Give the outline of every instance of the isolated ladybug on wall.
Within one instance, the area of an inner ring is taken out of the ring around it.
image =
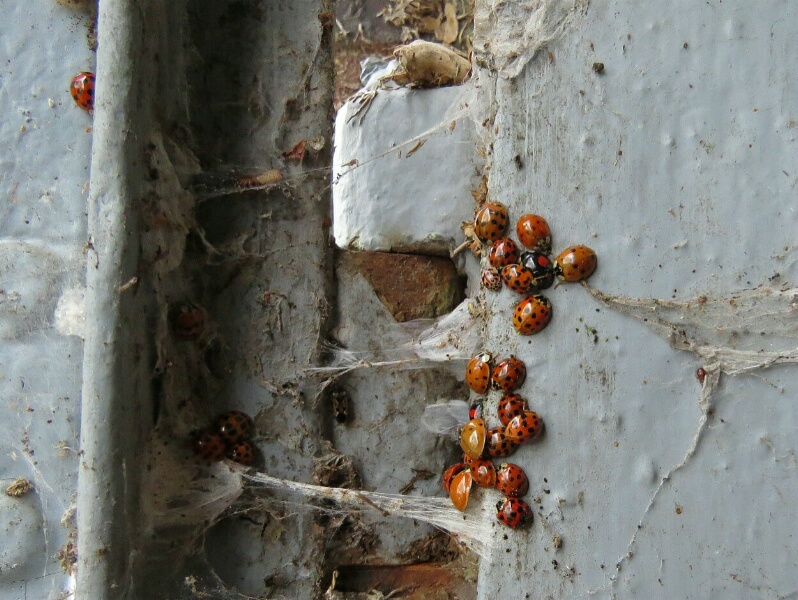
[[[81,72],[72,79],[70,86],[70,92],[77,105],[84,110],[89,111],[93,110],[94,106],[95,90],[95,75],[90,72]]]

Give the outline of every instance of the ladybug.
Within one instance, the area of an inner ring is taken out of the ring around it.
[[[517,394],[506,394],[498,401],[498,417],[502,425],[506,427],[512,419],[527,410],[526,400],[521,396]]]
[[[454,476],[451,482],[449,492],[450,498],[455,507],[462,512],[466,509],[470,495],[473,481],[472,473],[469,469],[465,469]]]
[[[700,384],[703,386],[706,376],[706,372],[704,368],[700,367],[695,371],[695,375]]]
[[[501,238],[493,242],[488,254],[488,261],[492,267],[499,269],[508,265],[519,263],[519,249],[517,245],[512,239],[506,238]]]
[[[505,205],[499,202],[490,202],[483,204],[476,214],[474,224],[474,232],[478,239],[484,243],[492,242],[504,236],[509,220],[508,212]]]
[[[464,427],[461,434],[460,443],[462,449],[467,456],[473,459],[478,459],[483,455],[486,439],[486,428],[484,420],[480,418],[476,418],[470,420]]]
[[[508,439],[518,443],[522,443],[539,437],[543,430],[543,422],[539,415],[534,411],[526,410],[522,414],[515,417],[509,422],[505,428],[505,434]]]
[[[469,409],[469,418],[470,420],[478,418],[482,419],[483,413],[483,404],[482,400],[479,400],[473,403],[472,403]]]
[[[496,504],[497,514],[497,519],[503,524],[513,529],[520,528],[530,525],[533,521],[533,513],[531,507],[525,501],[514,498],[503,498]]]
[[[519,387],[524,383],[526,376],[526,367],[524,361],[512,355],[510,357],[499,362],[493,369],[491,379],[491,384],[494,389],[503,390],[508,393],[513,391]]]
[[[72,79],[70,86],[70,92],[74,100],[79,107],[87,111],[93,110],[94,106],[95,80],[95,75],[90,72],[81,72]]]
[[[457,463],[447,468],[442,477],[442,484],[445,491],[449,494],[452,481],[457,474],[466,469],[466,465],[462,463]]]
[[[513,324],[518,333],[522,335],[533,335],[538,333],[544,329],[550,321],[552,316],[552,306],[550,301],[543,295],[533,295],[525,298],[519,302],[514,311],[512,319]]]
[[[527,476],[521,467],[512,463],[503,463],[496,472],[496,480],[495,487],[505,496],[511,498],[518,498],[526,495],[529,489],[529,481]]]
[[[520,264],[532,270],[535,289],[541,290],[549,288],[554,282],[555,277],[552,260],[545,254],[537,251],[523,252],[520,257]]]
[[[496,427],[488,430],[486,444],[486,451],[489,457],[494,458],[506,457],[513,453],[519,445],[519,444],[506,438],[504,427]]]
[[[575,282],[586,279],[592,275],[597,266],[597,257],[594,251],[586,246],[576,245],[568,248],[559,254],[555,260],[554,271],[557,277],[562,280],[568,282]]]
[[[234,444],[238,442],[245,441],[252,437],[255,427],[253,419],[248,415],[240,411],[229,411],[219,415],[214,421],[212,428],[223,440],[226,444]]]
[[[226,444],[219,434],[206,429],[193,434],[192,445],[194,452],[203,458],[213,461],[218,461],[225,457],[226,450]]]
[[[502,268],[501,272],[502,278],[507,287],[517,293],[526,294],[535,288],[534,281],[534,274],[532,270],[519,264],[512,264]]]
[[[533,250],[537,250],[543,253],[550,253],[552,241],[550,227],[544,218],[538,215],[532,214],[526,214],[519,219],[516,225],[516,231],[519,241],[525,246]]]
[[[489,388],[490,380],[492,356],[488,352],[483,352],[472,357],[467,365],[465,379],[468,386],[478,394],[485,394]]]
[[[172,321],[174,330],[176,335],[179,339],[188,341],[199,339],[205,331],[206,319],[206,313],[204,309],[192,303],[188,302],[179,305],[173,312]]]
[[[489,266],[482,269],[480,279],[481,277],[481,283],[483,287],[491,291],[497,292],[501,290],[502,286],[502,277],[497,269]]]
[[[254,464],[256,456],[256,449],[253,443],[248,440],[242,440],[231,445],[227,452],[226,457],[235,462],[246,466],[250,466]]]
[[[493,488],[496,484],[496,470],[491,460],[487,459],[477,459],[471,464],[470,469],[474,483],[483,488]]]

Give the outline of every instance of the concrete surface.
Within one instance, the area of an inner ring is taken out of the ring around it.
[[[71,567],[67,545],[74,542],[74,511],[77,476],[81,375],[83,349],[80,322],[84,309],[80,298],[84,284],[86,225],[86,202],[92,117],[75,105],[68,91],[71,78],[80,71],[93,70],[94,56],[85,42],[89,17],[52,3],[2,3],[0,17],[4,24],[0,44],[1,69],[0,104],[4,117],[0,126],[4,143],[0,159],[0,188],[4,192],[0,225],[0,393],[4,425],[0,431],[0,518],[3,543],[0,552],[0,598],[62,598],[74,585],[62,566]],[[6,489],[20,476],[32,483],[32,490],[19,498],[5,495]],[[59,562],[59,551],[64,551],[65,562]]]
[[[795,446],[796,337],[793,283],[796,277],[794,188],[798,166],[795,137],[798,88],[787,70],[796,50],[796,9],[779,2],[672,3],[666,7],[619,1],[478,4],[475,62],[487,66],[477,74],[495,130],[489,187],[495,197],[508,197],[511,219],[529,210],[544,215],[552,226],[555,250],[583,242],[598,251],[599,267],[589,284],[609,295],[595,297],[579,285],[564,285],[550,292],[555,314],[547,330],[531,339],[519,338],[509,328],[510,292],[489,296],[488,345],[499,345],[535,365],[527,385],[548,427],[542,444],[520,451],[519,464],[529,466],[539,519],[528,534],[511,535],[503,549],[480,569],[479,597],[522,597],[532,589],[535,598],[793,598],[798,592],[793,515],[796,497]],[[511,16],[523,6],[542,10],[511,24]],[[514,53],[531,60],[516,70],[508,60]],[[703,389],[693,373],[702,365],[708,372]],[[503,47],[526,24],[527,38]],[[551,540],[556,533],[563,543],[557,551]],[[534,58],[524,53],[544,42]]]

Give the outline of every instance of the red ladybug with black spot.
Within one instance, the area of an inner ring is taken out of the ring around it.
[[[520,446],[517,442],[507,439],[504,427],[490,428],[487,432],[487,437],[485,447],[485,451],[490,458],[502,458],[510,455]]]
[[[577,282],[588,278],[593,274],[597,266],[597,257],[595,253],[591,248],[581,245],[576,245],[568,248],[559,254],[555,260],[554,271],[557,277],[562,280],[568,282]]]
[[[227,451],[226,457],[235,462],[247,466],[251,466],[255,463],[257,452],[255,445],[250,440],[244,440],[235,443],[230,446]]]
[[[487,459],[476,459],[471,463],[470,468],[473,480],[479,487],[487,488],[489,489],[495,487],[496,481],[496,470],[491,460]]]
[[[519,249],[516,243],[511,238],[501,238],[493,242],[488,253],[488,261],[492,267],[499,269],[511,264],[518,264],[520,258]]]
[[[519,443],[523,443],[538,438],[541,434],[543,430],[543,421],[537,413],[526,409],[522,414],[515,417],[509,422],[505,428],[505,434],[508,439]]]
[[[513,325],[518,333],[522,335],[534,335],[542,331],[550,322],[552,315],[552,306],[550,301],[543,295],[538,294],[526,297],[516,306],[512,319]]]
[[[192,436],[192,448],[196,454],[205,459],[212,461],[218,461],[224,458],[227,450],[227,446],[221,436],[217,432],[206,429],[196,432]]]
[[[77,105],[84,110],[89,111],[93,110],[94,106],[95,90],[95,75],[90,72],[81,72],[72,79],[70,86],[70,92]]]
[[[525,381],[527,371],[524,361],[512,355],[508,358],[504,359],[497,363],[493,369],[491,377],[491,384],[494,389],[501,390],[507,393],[511,392],[520,387]]]
[[[518,498],[526,495],[529,489],[529,481],[527,475],[521,467],[513,463],[502,463],[496,473],[496,481],[495,486],[505,497],[514,498]]]
[[[512,419],[527,410],[527,402],[523,397],[517,394],[506,394],[499,400],[497,409],[498,417],[503,426],[507,426]]]
[[[507,287],[514,292],[521,294],[526,294],[535,289],[535,285],[534,274],[532,270],[519,264],[511,264],[502,268],[501,273],[502,279]]]
[[[214,421],[211,429],[217,433],[223,440],[227,444],[233,444],[250,439],[254,433],[255,427],[253,419],[248,415],[240,411],[229,411],[219,415]]]
[[[476,214],[474,224],[474,232],[477,238],[484,243],[492,242],[504,236],[509,220],[507,208],[502,202],[487,202],[480,207]]]
[[[525,501],[515,498],[503,498],[496,504],[497,514],[497,519],[503,524],[514,529],[523,528],[532,524],[533,520],[533,513],[531,507]]]

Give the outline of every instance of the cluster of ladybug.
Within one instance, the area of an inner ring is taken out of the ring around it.
[[[254,464],[257,454],[256,448],[251,439],[255,429],[254,420],[248,415],[239,411],[228,411],[215,418],[210,426],[193,434],[192,443],[195,453],[208,460],[219,461],[226,458],[243,465],[250,466]]]
[[[90,72],[80,72],[72,80],[70,86],[70,92],[77,105],[84,110],[88,111],[92,111],[94,107],[95,87],[95,75]]]
[[[482,399],[476,402],[470,407],[468,423],[463,427],[460,437],[460,445],[464,453],[462,462],[449,467],[443,474],[443,486],[458,510],[465,511],[473,484],[482,488],[497,488],[504,496],[497,504],[497,520],[512,528],[518,528],[531,524],[533,517],[532,508],[521,498],[529,491],[529,480],[523,469],[514,463],[502,463],[497,470],[491,459],[508,457],[522,444],[539,437],[543,430],[543,421],[537,413],[528,409],[526,400],[515,392],[526,380],[526,367],[523,361],[513,356],[500,361],[493,367],[490,353],[483,352],[471,358],[466,368],[466,382],[477,394],[484,395],[491,388],[504,392],[498,404],[498,418],[502,425],[488,429],[483,414]]]
[[[597,257],[594,251],[583,245],[572,246],[563,251],[552,261],[549,255],[552,248],[551,228],[543,217],[533,214],[523,215],[516,224],[516,233],[521,244],[529,250],[522,252],[517,243],[505,235],[509,221],[508,211],[505,205],[499,202],[487,202],[478,207],[474,222],[474,234],[482,243],[491,245],[488,251],[488,265],[481,271],[481,283],[487,290],[500,291],[503,284],[513,291],[526,296],[515,307],[512,322],[517,332],[522,335],[532,335],[540,332],[548,325],[552,315],[552,305],[547,297],[536,292],[550,288],[556,278],[566,282],[577,282],[587,278],[596,270]]]

